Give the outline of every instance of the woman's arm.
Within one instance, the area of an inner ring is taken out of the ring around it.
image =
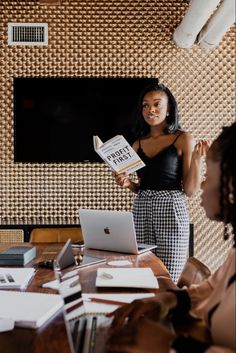
[[[169,292],[161,292],[156,296],[152,298],[144,299],[140,299],[136,300],[117,309],[113,312],[107,314],[108,317],[113,317],[113,321],[111,326],[115,331],[121,329],[127,322],[131,323],[139,321],[141,317],[151,318],[153,320],[158,321],[166,317],[170,311],[174,309],[177,305],[177,297],[175,293]]]
[[[128,323],[120,330],[115,332],[111,330],[106,346],[106,353],[156,353],[232,353],[235,351],[227,347],[213,346],[188,336],[178,336],[159,323],[153,321],[145,318],[140,318],[140,320],[133,323]]]
[[[176,144],[176,148],[182,152],[183,162],[183,188],[187,196],[192,197],[200,189],[201,177],[201,157],[206,155],[206,153],[209,147],[209,142],[202,140],[195,145],[195,141],[190,133],[183,133],[178,140]]]
[[[139,182],[137,182],[137,183],[131,180],[129,175],[126,173],[121,173],[119,174],[115,172],[112,173],[115,179],[117,185],[118,185],[123,188],[127,188],[131,191],[135,193],[138,193],[139,189]]]

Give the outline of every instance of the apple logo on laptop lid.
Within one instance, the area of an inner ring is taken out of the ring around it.
[[[104,229],[104,233],[107,235],[110,235],[111,233],[109,227],[105,227]]]

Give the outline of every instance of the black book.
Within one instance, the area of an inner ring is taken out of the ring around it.
[[[0,254],[0,266],[24,266],[36,257],[36,248],[31,246],[15,246],[7,249],[1,253]]]

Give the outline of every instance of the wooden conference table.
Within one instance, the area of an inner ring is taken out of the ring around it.
[[[37,330],[20,328],[16,328],[12,331],[0,333],[0,353],[70,353],[69,344],[68,345],[62,309],[57,315]],[[133,267],[150,267],[158,278],[159,286],[158,290],[142,290],[142,292],[158,292],[175,287],[164,264],[153,254],[150,251],[140,255],[128,255],[103,251],[92,250],[86,249],[85,254],[106,258],[107,262],[113,260],[129,260]],[[83,293],[107,293],[108,291],[106,288],[98,290],[95,286],[96,271],[98,267],[107,267],[105,263],[79,269],[79,274]],[[33,279],[25,290],[28,292],[57,293],[55,290],[42,288],[42,284],[54,279],[54,272],[50,269],[36,268],[36,272]],[[37,258],[26,266],[30,267],[40,261],[51,258],[55,258],[63,245],[59,243],[55,244],[43,244],[34,244],[37,249]],[[141,292],[141,290],[133,289],[125,289],[115,288],[109,290],[109,293],[129,292],[130,293]],[[202,326],[198,324],[191,328],[189,326],[187,330],[199,331],[200,336],[205,336],[205,330],[202,331]],[[10,244],[2,243],[0,246],[0,252],[11,246],[18,245],[24,245],[26,244]]]

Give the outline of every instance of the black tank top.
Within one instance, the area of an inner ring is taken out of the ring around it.
[[[146,165],[146,166],[137,171],[137,173],[140,179],[140,189],[143,190],[147,190],[147,189],[160,191],[161,190],[182,190],[182,157],[179,157],[175,145],[174,145],[176,141],[181,134],[181,132],[176,138],[172,144],[166,147],[156,154],[154,157],[150,158],[145,154],[141,147],[140,140],[139,143],[139,147],[137,152],[140,157]]]

